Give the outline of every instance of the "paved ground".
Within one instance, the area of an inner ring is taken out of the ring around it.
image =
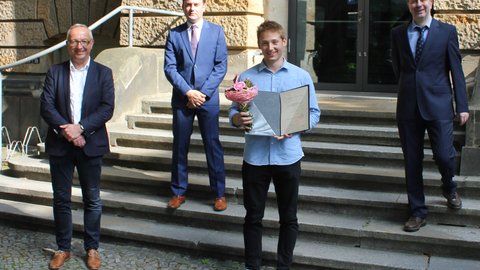
[[[220,269],[224,270],[245,269],[244,264],[237,261],[227,260],[220,260],[212,258],[193,258],[192,256],[173,252],[168,252],[156,248],[135,246],[123,243],[101,242],[101,249],[99,249],[102,261],[102,265],[101,269],[112,269],[119,270],[126,269],[130,270],[151,269],[162,269],[166,270],[170,269],[195,270]],[[52,233],[15,228],[10,225],[0,223],[0,269],[23,269],[28,270],[35,269],[48,269],[48,265],[53,255],[42,248],[48,248],[55,249],[55,238]],[[62,269],[86,269],[85,258],[85,252],[83,249],[83,241],[75,237],[72,242],[73,248],[72,258],[68,261]],[[263,267],[263,270],[273,270],[273,267]]]

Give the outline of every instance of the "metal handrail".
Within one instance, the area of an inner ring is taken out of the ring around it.
[[[120,6],[115,9],[87,28],[93,31],[95,29],[109,19],[116,15],[120,12],[124,10],[129,10],[129,47],[133,47],[133,11],[141,11],[161,14],[165,15],[178,16],[183,16],[183,13],[167,11],[145,8],[129,6]],[[13,63],[2,66],[0,66],[0,70],[9,68],[23,64],[40,57],[50,53],[63,47],[66,45],[65,40],[43,51]]]
[[[88,27],[91,31],[95,29],[106,21],[110,19],[119,13],[124,10],[129,10],[129,47],[133,47],[133,11],[140,11],[160,14],[174,16],[183,16],[183,13],[167,11],[160,10],[147,8],[136,7],[130,6],[120,6],[115,9],[103,17],[93,24]],[[3,86],[3,76],[1,70],[7,69],[13,67],[23,64],[27,63],[33,60],[46,55],[59,49],[67,45],[64,39],[63,41],[47,49],[28,57],[10,64],[5,65],[0,67],[0,126],[2,126],[2,120],[3,110],[2,106]],[[2,136],[0,136],[0,159],[2,159]],[[14,147],[17,148],[17,145]],[[0,170],[1,172],[1,165]]]

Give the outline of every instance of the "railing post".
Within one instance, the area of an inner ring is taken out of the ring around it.
[[[3,101],[3,75],[0,70],[0,130],[3,125],[3,107],[2,109]],[[3,133],[1,130],[0,133],[0,161],[3,160],[3,146],[2,142],[3,138]],[[0,162],[0,172],[2,171],[3,163],[4,162]]]
[[[133,47],[133,9],[130,9],[129,12],[129,47]]]

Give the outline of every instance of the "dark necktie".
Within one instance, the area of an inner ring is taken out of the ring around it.
[[[416,47],[415,58],[417,64],[421,56],[422,52],[424,48],[425,42],[424,34],[428,27],[426,26],[421,27],[423,28],[417,27],[415,29],[420,32],[420,35],[417,41]]]
[[[198,41],[195,29],[198,27],[196,25],[192,25],[191,28],[192,32],[191,41],[191,47],[193,55],[193,58],[196,58],[196,53],[198,42]]]

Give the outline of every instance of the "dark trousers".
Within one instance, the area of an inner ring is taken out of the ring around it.
[[[430,141],[435,162],[442,177],[441,179],[442,183],[441,189],[448,194],[456,191],[457,184],[453,180],[455,169],[455,160],[456,152],[453,145],[453,119],[449,120],[441,120],[427,121],[422,118],[417,108],[413,119],[404,121],[398,121],[398,126],[404,158],[406,182],[409,204],[412,215],[425,219],[429,209],[425,205],[425,200],[423,184],[423,174],[424,142],[425,130],[427,130]]]
[[[52,184],[54,196],[54,215],[56,230],[56,239],[59,250],[66,251],[71,251],[71,241],[73,230],[71,207],[72,182],[75,167],[76,166],[79,177],[84,205],[84,246],[85,250],[94,249],[98,249],[100,236],[100,222],[102,210],[100,195],[100,181],[102,162],[102,156],[94,157],[88,157],[81,148],[76,147],[72,145],[67,154],[61,157],[55,156],[50,156],[50,170],[52,178]]]
[[[188,155],[190,143],[190,138],[193,131],[193,122],[196,114],[198,120],[205,151],[207,162],[211,191],[216,199],[225,195],[225,181],[224,154],[219,137],[219,106],[202,106],[196,109],[190,109],[185,106],[180,108],[176,107],[172,107],[173,115],[173,133],[174,139],[173,144],[171,184],[171,188],[175,196],[184,196],[188,186]]]
[[[262,258],[262,223],[270,181],[273,179],[277,199],[277,203],[280,220],[280,229],[277,250],[277,254],[278,260],[277,269],[281,270],[290,269],[293,258],[293,253],[298,233],[297,208],[298,192],[301,168],[300,160],[292,165],[280,166],[271,165],[263,166],[254,166],[243,161],[242,173],[244,194],[244,206],[246,210],[246,214],[244,226],[245,262],[247,269],[252,269],[256,270],[260,269]]]

